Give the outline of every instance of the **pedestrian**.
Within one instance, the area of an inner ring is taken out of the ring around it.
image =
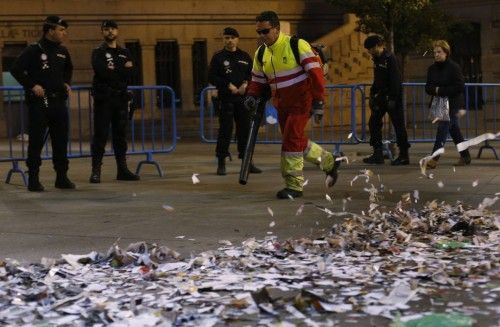
[[[325,85],[325,81],[320,61],[306,41],[298,40],[298,50],[302,62],[297,63],[290,42],[291,37],[280,32],[280,22],[277,14],[272,11],[265,11],[256,16],[256,30],[265,47],[261,62],[258,57],[259,49],[255,53],[252,71],[252,77],[244,104],[253,111],[260,97],[269,85],[271,89],[273,106],[277,108],[278,114],[278,120],[282,135],[281,160],[281,171],[286,187],[276,193],[277,198],[282,199],[301,197],[303,193],[304,176],[303,172],[304,160],[317,165],[327,174],[326,186],[331,187],[337,181],[337,170],[340,162],[336,162],[335,156],[307,138],[305,134],[305,128],[312,114],[316,123],[320,122],[323,115]]]
[[[372,56],[374,63],[374,78],[373,83],[370,89],[369,106],[371,111],[371,115],[369,121],[370,144],[373,148],[373,154],[362,161],[371,164],[383,164],[384,160],[382,138],[383,116],[387,113],[391,120],[395,131],[397,144],[399,148],[399,154],[397,158],[391,162],[391,165],[409,165],[409,157],[408,150],[410,146],[405,125],[405,120],[402,99],[402,89],[401,74],[395,56],[385,48],[383,39],[377,35],[372,35],[365,40],[364,46]]]
[[[67,101],[68,96],[71,91],[71,82],[73,67],[70,55],[67,49],[61,45],[67,33],[68,23],[58,16],[48,16],[43,23],[43,36],[38,42],[28,46],[14,62],[11,73],[24,88],[26,101],[28,107],[29,131],[28,151],[26,163],[28,168],[29,174],[28,190],[34,192],[41,192],[45,190],[39,179],[39,169],[41,165],[41,152],[48,135],[50,135],[52,148],[53,166],[56,172],[55,188],[64,189],[75,189],[75,184],[70,181],[67,175],[69,163],[67,156],[68,130],[69,127]]]
[[[92,87],[92,93],[94,101],[94,132],[91,149],[92,155],[92,171],[89,179],[90,183],[101,183],[101,166],[110,127],[112,127],[112,142],[117,168],[116,180],[136,181],[141,178],[129,170],[126,162],[127,142],[126,138],[129,113],[129,96],[127,89],[130,78],[134,71],[134,67],[129,50],[121,47],[116,43],[119,33],[118,24],[112,20],[104,20],[101,25],[101,31],[104,41],[92,52],[91,59],[94,75]]]
[[[444,146],[449,132],[454,143],[457,144],[463,142],[464,140],[459,127],[458,118],[465,114],[464,105],[464,78],[461,69],[458,64],[450,59],[451,49],[447,41],[443,40],[436,40],[433,44],[434,63],[429,67],[427,72],[426,93],[434,97],[436,96],[448,98],[449,106],[449,120],[441,120],[437,121],[437,132],[433,152]],[[469,165],[471,162],[471,157],[468,149],[460,151],[460,159],[455,165],[460,166]],[[427,162],[427,168],[432,169],[436,168],[439,159],[439,155]]]
[[[235,124],[238,153],[238,158],[243,159],[249,133],[250,119],[250,115],[243,105],[244,97],[249,82],[251,78],[252,60],[249,54],[238,48],[239,34],[235,28],[229,27],[225,27],[222,33],[224,48],[214,54],[211,60],[208,77],[210,83],[217,87],[218,95],[218,99],[217,110],[219,118],[219,126],[216,149],[216,156],[218,160],[217,175],[226,175],[225,158],[229,156],[229,146],[231,141],[233,130],[233,119]],[[249,169],[249,173],[259,173],[263,172],[251,163]]]

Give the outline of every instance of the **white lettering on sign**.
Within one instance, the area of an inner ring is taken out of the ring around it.
[[[42,35],[42,30],[37,28],[38,29],[24,29],[6,28],[2,28],[4,29],[0,29],[0,39],[37,39],[41,37]]]

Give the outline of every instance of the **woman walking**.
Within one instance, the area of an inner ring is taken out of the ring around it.
[[[426,93],[434,97],[444,97],[448,98],[449,104],[449,120],[437,120],[437,133],[432,153],[444,146],[449,132],[454,143],[457,144],[464,141],[458,123],[458,118],[465,113],[464,106],[464,79],[460,66],[449,58],[451,52],[448,42],[444,40],[438,40],[433,43],[434,62],[428,69],[426,87],[425,86]],[[460,152],[460,159],[455,165],[462,166],[471,164],[471,156],[467,149]],[[427,168],[432,169],[436,168],[439,157],[436,157],[427,163]]]

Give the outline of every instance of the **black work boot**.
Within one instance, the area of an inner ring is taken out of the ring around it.
[[[218,165],[216,174],[219,175],[226,175],[225,158],[218,158]]]
[[[277,192],[276,197],[279,199],[286,199],[302,197],[303,196],[303,192],[301,191],[294,190],[287,188],[285,188]]]
[[[60,171],[62,172],[57,172],[55,184],[55,187],[61,189],[75,189],[75,184],[70,181],[65,170],[64,172]]]
[[[44,188],[42,184],[40,183],[39,178],[39,170],[30,170],[29,173],[28,186],[28,190],[31,192],[43,192],[44,190]]]
[[[384,160],[383,149],[381,148],[374,148],[374,151],[372,155],[368,157],[363,159],[364,164],[365,163],[372,164],[384,164]]]
[[[253,160],[250,164],[249,168],[249,172],[252,173],[257,174],[262,173],[262,170],[256,167],[253,163]]]
[[[391,163],[391,165],[395,166],[402,165],[409,165],[410,161],[409,160],[408,148],[400,148],[399,156],[394,160]]]
[[[331,170],[330,170],[326,172],[326,177],[325,184],[327,188],[334,186],[338,178],[338,168],[340,167],[341,161],[337,161],[338,156],[333,155],[334,165]],[[340,156],[344,156],[344,155],[341,151]]]
[[[98,165],[93,165],[92,168],[91,177],[90,175],[89,182],[92,183],[100,183],[101,181],[101,166],[100,164]]]
[[[116,159],[117,165],[117,180],[128,181],[135,181],[140,180],[140,176],[133,173],[128,169],[125,158],[118,158]]]

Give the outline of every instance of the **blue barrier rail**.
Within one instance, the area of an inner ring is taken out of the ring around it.
[[[361,128],[361,122],[358,122],[355,107],[357,103],[362,103],[363,95],[362,88],[358,85],[327,85],[325,99],[327,109],[321,124],[314,124],[311,120],[306,129],[309,134],[311,139],[320,144],[332,144],[336,146],[336,151],[340,151],[340,146],[344,144],[352,144],[359,143],[359,139],[358,134],[363,132]],[[200,96],[200,137],[202,142],[209,143],[214,143],[217,139],[218,120],[214,108],[212,97],[217,95],[215,87],[209,86],[202,90]],[[274,125],[268,123],[260,128],[257,143],[264,144],[276,144],[281,143],[281,133],[276,121]],[[347,138],[350,133],[352,138]]]
[[[177,137],[175,93],[172,88],[165,86],[129,86],[129,91],[133,92],[136,110],[130,122],[128,134],[128,155],[136,155],[143,154],[147,157],[137,164],[136,173],[140,172],[142,166],[146,164],[155,165],[159,175],[164,176],[161,167],[153,158],[153,154],[167,153],[172,152],[176,146]],[[21,87],[0,87],[5,115],[8,146],[7,151],[0,152],[0,162],[12,162],[12,167],[6,176],[6,183],[9,183],[13,173],[20,173],[26,185],[27,180],[23,170],[19,168],[19,162],[26,160],[28,140],[27,109],[24,99],[24,93]],[[90,91],[90,86],[73,86],[72,91],[68,99],[69,131],[68,146],[68,158],[82,158],[91,156],[90,146],[93,132],[93,103]],[[42,159],[46,160],[52,158],[50,142],[47,142],[42,153]],[[113,155],[111,142],[108,141],[105,156]]]
[[[465,83],[464,98],[466,112],[465,116],[460,118],[460,127],[465,139],[469,139],[488,132],[496,133],[498,131],[497,126],[497,112],[498,106],[497,99],[500,95],[500,84],[486,83]],[[436,126],[428,119],[431,97],[425,93],[425,83],[403,83],[404,92],[403,94],[406,111],[406,120],[409,139],[410,143],[431,143],[435,141]],[[486,141],[479,149],[478,158],[480,157],[484,149],[490,149],[498,160],[498,157],[494,148],[489,145],[490,141]],[[394,137],[387,137],[391,139]]]
[[[338,152],[342,144],[349,144],[364,143],[369,141],[368,123],[369,112],[368,104],[369,84],[355,84],[351,85],[326,85],[325,115],[320,125],[310,123],[307,128],[310,138],[319,144],[333,144]],[[465,138],[469,139],[484,133],[497,131],[497,100],[500,90],[500,84],[476,83],[465,83],[465,104],[466,114],[460,123]],[[428,118],[430,97],[425,92],[425,83],[403,83],[403,100],[405,111],[408,135],[410,143],[434,142],[436,128]],[[216,88],[207,86],[200,94],[200,135],[202,142],[216,143],[218,123],[213,107],[211,97],[216,95]],[[277,125],[265,125],[259,133],[258,143],[281,143],[281,135]],[[395,142],[391,126],[387,121],[384,125],[384,132],[386,143]],[[483,149],[487,148],[492,150],[496,156],[495,149],[491,147],[488,141],[480,148],[479,157]]]

